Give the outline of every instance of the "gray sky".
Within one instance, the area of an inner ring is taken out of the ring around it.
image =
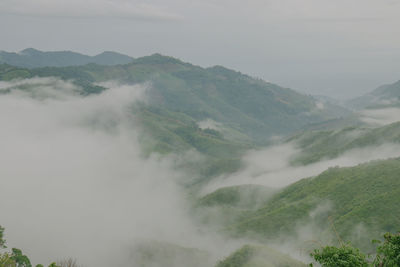
[[[230,0],[205,0],[199,1],[179,0],[0,0],[0,29],[1,35],[0,50],[18,51],[31,46],[41,50],[72,50],[92,55],[109,49],[137,57],[157,52],[176,57],[201,66],[222,65],[286,86],[308,93],[329,95],[334,97],[353,96],[369,91],[382,84],[400,80],[400,0],[250,0],[246,1]]]

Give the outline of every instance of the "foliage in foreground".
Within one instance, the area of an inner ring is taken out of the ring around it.
[[[359,249],[355,248],[348,244],[344,244],[339,247],[329,246],[314,250],[311,254],[315,261],[321,264],[322,267],[351,267],[355,266],[366,267],[370,266],[379,267],[400,267],[400,232],[396,234],[387,233],[385,234],[383,243],[375,241],[380,243],[377,249],[376,255],[374,260],[370,262],[365,254],[361,253]],[[312,262],[309,266],[313,266]]]
[[[329,246],[324,247],[321,249],[316,249],[311,255],[314,259],[324,267],[346,267],[357,266],[368,267],[369,265],[365,255],[358,250],[359,249],[353,247],[349,245],[343,245],[339,247]],[[314,266],[311,263],[310,266]]]
[[[8,252],[0,253],[0,267],[32,267],[31,261],[30,260],[27,256],[22,253],[22,250],[16,248],[12,248],[10,253]],[[6,248],[5,244],[6,242],[4,238],[4,228],[0,226],[0,249],[5,248]],[[49,265],[49,267],[64,267],[61,265],[59,265],[54,262]],[[44,267],[41,263],[35,266],[38,267]]]

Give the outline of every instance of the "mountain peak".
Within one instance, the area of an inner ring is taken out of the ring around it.
[[[96,56],[90,56],[71,51],[42,51],[32,48],[27,48],[17,53],[2,51],[0,53],[1,55],[0,62],[19,67],[33,68],[40,67],[57,67],[74,66],[85,65],[91,63],[102,65],[114,65],[127,64],[133,61],[133,58],[122,54],[110,51],[106,51]]]
[[[164,64],[168,63],[177,64],[183,64],[185,63],[176,58],[168,56],[163,55],[159,53],[158,53],[151,54],[153,55],[142,57],[137,59],[136,62],[140,63],[157,64]]]
[[[23,50],[18,53],[24,55],[29,55],[42,53],[42,51],[32,48],[27,48]]]

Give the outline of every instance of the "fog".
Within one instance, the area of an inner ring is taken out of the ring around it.
[[[349,150],[338,157],[333,159],[323,159],[318,162],[306,165],[296,166],[292,166],[291,160],[300,154],[301,150],[297,149],[295,143],[288,143],[286,144],[277,145],[261,150],[256,150],[250,151],[245,155],[243,159],[245,167],[233,174],[229,175],[224,175],[212,181],[204,188],[203,193],[208,193],[222,187],[229,186],[249,184],[257,184],[267,186],[273,188],[281,188],[304,178],[318,175],[330,167],[339,166],[339,167],[354,166],[366,162],[379,159],[391,158],[400,156],[400,144],[387,144],[356,149]]]
[[[137,139],[138,126],[130,109],[136,101],[142,101],[148,85],[122,86],[114,87],[100,94],[83,97],[80,93],[82,89],[69,82],[61,81],[54,78],[36,78],[12,83],[1,82],[0,89],[10,93],[0,95],[0,160],[2,164],[0,171],[0,199],[1,225],[5,227],[8,246],[21,248],[31,259],[33,263],[48,263],[55,260],[72,257],[85,266],[136,266],[132,261],[132,249],[142,241],[154,240],[225,253],[233,247],[227,246],[217,251],[224,240],[214,235],[206,235],[187,217],[186,199],[177,181],[187,174],[179,173],[174,166],[180,159],[176,157],[162,157],[154,155],[146,159],[142,157]]]
[[[0,163],[0,199],[1,225],[5,227],[8,246],[20,248],[29,256],[34,264],[41,263],[46,264],[56,260],[72,257],[85,266],[137,266],[145,253],[154,247],[156,252],[161,252],[149,266],[210,266],[244,244],[246,240],[232,240],[217,234],[217,229],[197,223],[190,208],[190,197],[185,189],[181,187],[181,180],[192,179],[197,174],[185,172],[178,167],[186,160],[202,159],[191,150],[188,154],[163,156],[156,154],[146,157],[142,156],[138,135],[141,129],[132,109],[137,102],[146,102],[147,91],[152,84],[122,85],[114,81],[103,83],[108,89],[98,94],[84,96],[83,89],[69,81],[63,81],[56,78],[34,78],[0,83]],[[293,142],[248,152],[243,158],[244,167],[236,173],[219,177],[206,185],[202,193],[206,194],[222,187],[245,184],[259,184],[274,188],[280,188],[306,177],[317,175],[332,166],[351,166],[372,160],[400,156],[400,145],[390,144],[351,150],[334,159],[327,159],[305,166],[291,166],[290,161],[301,152]],[[318,235],[315,218],[332,208],[331,203],[322,203],[310,215],[310,222],[297,226],[297,233],[286,243],[273,242],[269,244],[300,259],[308,258],[303,254],[298,254],[297,245]],[[223,127],[210,119],[199,123],[200,127],[213,127],[218,129]],[[183,248],[196,248],[189,251]]]
[[[374,125],[380,126],[390,124],[395,122],[400,121],[400,108],[392,107],[391,108],[375,109],[367,109],[362,111],[360,115],[361,115],[361,120],[369,124]]]

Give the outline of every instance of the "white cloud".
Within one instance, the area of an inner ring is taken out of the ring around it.
[[[27,94],[20,90],[14,90],[6,94],[0,94],[0,163],[0,206],[1,214],[0,225],[5,227],[8,246],[21,248],[36,263],[43,263],[47,266],[48,262],[72,256],[85,266],[134,266],[135,262],[129,261],[133,247],[144,240],[154,240],[207,250],[218,253],[224,253],[224,249],[216,249],[226,242],[217,236],[201,233],[187,214],[186,199],[178,182],[183,175],[174,168],[178,158],[154,156],[145,160],[141,155],[140,145],[137,140],[137,127],[131,108],[135,101],[142,99],[146,86],[139,85],[113,87],[97,95],[83,96],[76,94],[74,85],[52,78],[37,78],[11,83],[1,83],[0,88],[9,88],[18,84],[31,85]],[[38,91],[41,98],[34,97]]]
[[[368,109],[364,110],[360,113],[361,117],[361,120],[369,124],[376,126],[376,125],[380,126],[389,124],[400,121],[400,108],[398,108],[392,107],[394,108],[373,109]]]
[[[245,167],[238,172],[227,176],[223,176],[218,179],[211,181],[209,185],[204,188],[204,193],[209,193],[221,187],[248,184],[258,184],[267,186],[273,188],[281,188],[304,178],[315,176],[326,170],[330,167],[338,166],[343,167],[355,166],[361,163],[368,162],[372,160],[391,158],[400,156],[400,144],[386,144],[378,146],[374,146],[351,150],[347,151],[338,157],[333,159],[323,159],[318,162],[303,166],[292,166],[289,161],[298,155],[301,151],[296,149],[293,144],[276,145],[263,150],[249,152],[244,158]]]
[[[211,129],[218,130],[220,129],[222,125],[219,123],[211,119],[208,119],[200,121],[197,123],[199,128],[203,129],[207,129],[207,128]]]

